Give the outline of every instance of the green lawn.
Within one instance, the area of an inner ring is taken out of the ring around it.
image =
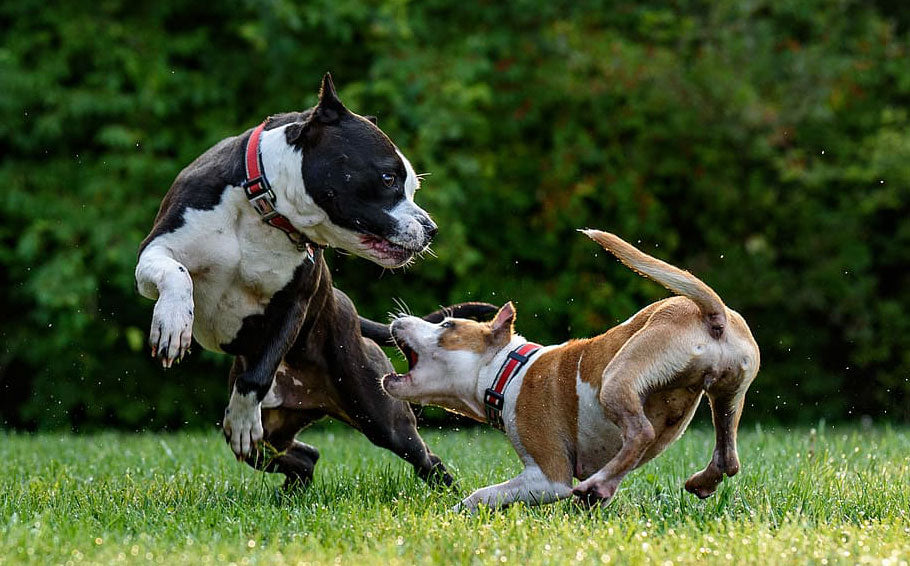
[[[158,563],[163,564],[249,564],[578,563],[689,564],[708,562],[739,564],[821,564],[874,563],[906,566],[910,560],[910,428],[862,430],[854,428],[743,430],[740,437],[741,474],[725,483],[714,497],[701,502],[681,489],[686,477],[707,462],[712,444],[711,430],[692,430],[654,462],[629,476],[608,509],[588,511],[566,502],[539,508],[516,506],[502,512],[467,516],[447,510],[459,499],[453,492],[427,489],[404,463],[346,428],[327,426],[301,435],[323,452],[314,484],[301,493],[287,497],[276,490],[281,478],[258,473],[234,461],[218,433],[118,435],[0,434],[0,564]],[[465,431],[424,431],[426,439],[452,468],[465,492],[512,476],[520,467],[505,439],[495,431],[477,428]]]

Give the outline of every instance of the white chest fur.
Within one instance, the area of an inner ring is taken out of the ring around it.
[[[245,317],[262,313],[273,295],[290,283],[295,270],[306,257],[290,243],[284,233],[263,223],[250,206],[239,187],[228,187],[220,203],[211,210],[186,210],[184,225],[176,231],[159,237],[150,246],[166,246],[173,258],[187,266],[193,281],[193,299],[195,306],[193,335],[202,346],[212,351],[221,351],[221,345],[231,342],[239,330]]]

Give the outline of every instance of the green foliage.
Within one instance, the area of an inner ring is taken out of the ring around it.
[[[520,332],[541,342],[599,333],[665,292],[628,272],[574,231],[578,227],[606,228],[699,275],[750,322],[763,351],[763,370],[753,388],[745,418],[803,419],[867,414],[887,418],[910,419],[910,222],[910,73],[907,11],[859,1],[718,2],[493,2],[467,6],[438,0],[422,2],[255,2],[61,3],[17,0],[0,6],[0,187],[0,412],[8,424],[30,427],[119,425],[126,428],[171,427],[217,420],[225,397],[226,358],[196,352],[182,368],[165,374],[148,359],[144,342],[153,305],[135,293],[132,273],[138,244],[149,229],[159,202],[179,170],[209,146],[273,113],[310,106],[322,72],[332,70],[345,103],[358,112],[371,114],[428,177],[417,200],[434,214],[441,228],[435,254],[403,273],[385,274],[363,260],[331,256],[338,283],[367,315],[382,318],[399,296],[417,312],[460,300],[517,301]]]
[[[428,489],[402,460],[372,445],[353,429],[326,427],[303,434],[323,452],[311,487],[290,495],[277,490],[282,478],[257,472],[233,459],[218,433],[149,434],[21,435],[0,434],[0,565],[145,563],[172,564],[391,564],[674,564],[679,565],[904,564],[910,556],[910,432],[907,428],[788,430],[743,430],[740,437],[741,472],[726,480],[715,495],[702,501],[681,489],[686,477],[708,462],[714,437],[708,429],[692,430],[659,457],[626,478],[608,508],[587,510],[567,501],[535,508],[519,504],[497,513],[484,509],[474,516],[449,511],[460,498],[477,488],[507,480],[522,469],[504,436],[491,429],[424,431],[424,436],[456,473],[462,492]]]

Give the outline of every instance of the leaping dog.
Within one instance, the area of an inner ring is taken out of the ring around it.
[[[684,432],[704,394],[708,394],[717,438],[713,456],[706,468],[688,479],[684,488],[702,499],[712,494],[725,475],[734,476],[740,468],[735,437],[747,389],[759,371],[760,351],[743,317],[727,307],[712,289],[689,273],[651,257],[612,234],[593,230],[583,231],[637,273],[660,283],[678,295],[652,304],[600,336],[552,346],[535,345],[513,331],[515,310],[511,302],[502,307],[492,322],[482,323],[449,317],[436,324],[413,317],[398,318],[391,324],[392,335],[411,363],[406,375],[388,374],[383,384],[392,397],[436,405],[504,429],[526,468],[510,481],[477,490],[459,504],[461,509],[473,510],[480,504],[498,507],[518,501],[539,505],[575,495],[586,503],[610,501],[625,475],[658,455]],[[573,477],[583,481],[573,487]]]
[[[371,119],[351,112],[341,103],[328,73],[323,80],[318,103],[312,109],[273,116],[242,134],[221,141],[183,169],[163,200],[150,235],[141,243],[135,277],[141,295],[156,300],[150,334],[151,352],[168,368],[188,351],[193,337],[206,349],[236,356],[230,376],[231,397],[223,418],[223,431],[235,455],[260,469],[286,474],[288,484],[310,481],[319,451],[295,439],[298,430],[327,414],[361,430],[374,444],[390,449],[413,465],[421,477],[453,482],[439,458],[432,454],[418,434],[410,406],[385,394],[379,381],[393,368],[377,344],[361,337],[361,323],[369,336],[388,342],[389,327],[360,319],[349,297],[334,287],[321,249],[326,245],[341,248],[386,267],[401,267],[426,248],[438,229],[427,213],[413,202],[420,181],[409,161]],[[453,308],[466,316],[481,315],[489,309],[483,304],[463,304]],[[263,439],[275,451],[265,456],[258,446]]]

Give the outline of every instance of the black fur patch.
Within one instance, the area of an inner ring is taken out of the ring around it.
[[[276,329],[291,310],[301,303],[305,304],[323,285],[323,278],[317,276],[322,271],[327,271],[322,255],[322,250],[316,249],[313,263],[305,260],[297,267],[291,280],[287,285],[272,296],[264,312],[260,314],[250,315],[244,318],[240,330],[231,342],[220,346],[223,351],[236,356],[257,357],[269,348],[288,341],[296,340],[296,336],[276,336]]]
[[[332,124],[321,126],[317,144],[303,149],[302,172],[306,190],[316,203],[323,209],[334,224],[356,232],[367,233],[385,238],[395,232],[398,222],[388,213],[405,199],[404,184],[407,172],[391,141],[374,125],[358,116],[348,113]],[[383,174],[392,175],[395,181],[388,187],[383,180]]]
[[[318,104],[301,124],[287,128],[288,142],[302,149],[302,174],[306,191],[336,225],[357,232],[387,238],[397,232],[397,221],[388,213],[406,198],[405,190],[406,168],[393,143],[376,125],[376,121],[349,111],[338,98],[330,76],[325,75]],[[435,227],[427,215],[419,220],[431,233],[435,233]]]

